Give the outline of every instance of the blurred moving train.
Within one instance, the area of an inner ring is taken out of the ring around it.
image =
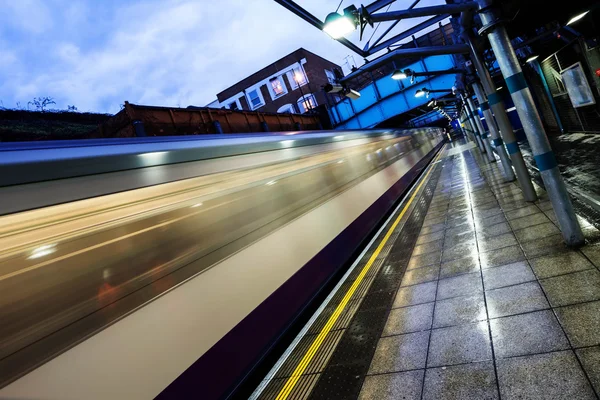
[[[226,398],[270,349],[330,279],[343,268],[426,166],[446,139],[441,129],[425,128],[412,130],[332,131],[215,136],[5,144],[0,145],[0,366],[0,398],[167,398],[196,392],[202,399]]]

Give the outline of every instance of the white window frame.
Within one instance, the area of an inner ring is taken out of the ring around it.
[[[293,90],[297,89],[300,87],[308,85],[309,81],[308,77],[302,65],[297,63],[296,65],[292,66],[288,72],[287,73],[288,79]],[[303,75],[305,79],[304,83],[300,84],[294,79],[295,71],[297,71]]]
[[[261,82],[260,84],[250,88],[246,90],[246,96],[249,106],[251,110],[255,110],[260,108],[264,106],[266,103],[262,94],[262,92],[260,89]],[[249,93],[255,90],[261,102],[258,106],[254,106]]]
[[[283,75],[274,75],[276,76],[272,76],[267,79],[267,87],[270,93],[272,100],[274,100],[288,94],[288,92]],[[271,84],[271,81],[275,79],[278,79],[280,82],[282,86],[283,92],[279,94],[276,94]]]
[[[336,78],[336,76],[333,70],[326,69],[324,70],[329,83],[331,84],[335,84]]]
[[[289,103],[280,107],[277,111],[277,113],[284,113],[288,112],[292,114],[295,114],[296,112],[294,108],[293,104]]]
[[[296,103],[301,113],[302,114],[303,114],[317,107],[318,105],[316,98],[313,93],[309,93],[299,98]],[[314,101],[315,106],[309,110],[305,109],[303,102],[308,99],[312,97],[313,103]]]
[[[232,100],[227,102],[227,108],[233,110],[231,107],[232,102],[233,103],[236,103],[238,112],[243,110],[239,98],[236,98]]]

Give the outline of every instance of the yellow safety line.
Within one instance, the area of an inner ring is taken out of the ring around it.
[[[433,169],[432,167],[427,173],[393,224],[388,231],[383,239],[358,276],[341,301],[304,356],[277,396],[276,400],[286,400],[318,350],[333,326],[336,322],[349,301],[389,239],[412,202]],[[432,164],[438,160],[443,151],[443,148],[436,157]]]

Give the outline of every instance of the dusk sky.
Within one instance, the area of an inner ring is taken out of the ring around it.
[[[172,106],[205,105],[215,99],[218,92],[301,46],[342,66],[345,57],[352,54],[357,64],[362,64],[360,57],[271,0],[143,0],[139,1],[91,0],[0,0],[0,107],[15,108],[18,102],[23,109],[33,97],[50,96],[56,100],[56,109],[66,109],[68,105],[74,105],[81,111],[116,113],[125,100],[138,104]],[[339,0],[298,0],[297,2],[322,20],[339,5]],[[403,21],[394,32],[408,28],[423,19]],[[391,9],[407,8],[413,0],[398,0]],[[418,7],[446,3],[442,0],[422,0]],[[364,44],[373,31],[369,28],[360,47]],[[341,9],[351,4],[353,0],[344,0]],[[358,44],[358,37],[356,33],[351,39]]]

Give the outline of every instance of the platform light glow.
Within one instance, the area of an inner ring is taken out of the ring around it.
[[[346,16],[340,15],[338,12],[334,12],[327,15],[323,28],[323,31],[330,35],[334,39],[339,39],[352,32],[356,29],[356,27],[352,20]]]
[[[531,57],[526,60],[527,63],[530,63],[534,61],[539,58],[539,55],[535,55]]]
[[[47,245],[41,246],[33,250],[31,255],[27,258],[30,259],[37,259],[55,252],[56,250],[56,245],[54,244],[50,244],[52,245]]]
[[[503,86],[499,87],[495,90],[498,91],[499,91],[503,89]]]
[[[291,147],[291,145],[296,141],[294,140],[283,140],[285,141],[281,141],[280,144],[284,147]]]
[[[270,186],[274,185],[278,182],[275,180],[273,180],[268,182],[265,184],[268,186]]]
[[[583,17],[589,13],[589,10],[585,12],[578,15],[574,17],[566,23],[567,26],[572,24],[578,21],[583,18]]]
[[[402,80],[407,78],[407,74],[402,71],[398,69],[396,69],[391,76],[392,79],[397,80]]]
[[[197,203],[193,205],[192,204],[191,208],[195,208],[199,207],[203,205],[203,203]]]
[[[343,158],[342,160],[340,160],[336,163],[339,164],[343,164],[344,162]]]
[[[344,136],[342,135],[338,135],[340,136],[334,136],[333,139],[336,140],[340,140],[344,139]]]

